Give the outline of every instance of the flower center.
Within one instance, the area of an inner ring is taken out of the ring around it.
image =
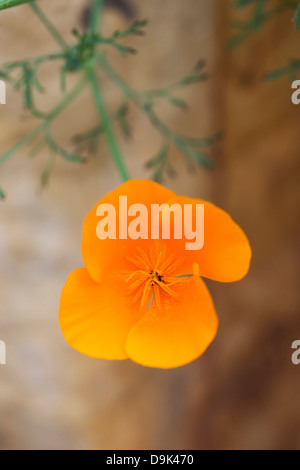
[[[130,273],[126,281],[127,284],[128,282],[130,294],[133,294],[133,302],[139,301],[143,307],[147,302],[149,306],[152,296],[160,310],[161,308],[161,301],[160,296],[163,291],[172,296],[176,296],[176,294],[171,287],[182,280],[174,276],[178,263],[175,259],[174,255],[167,257],[163,251],[159,251],[159,253],[150,252],[149,255],[139,247],[137,250],[138,254],[133,258],[127,258],[137,269]]]
[[[163,276],[158,273],[157,271],[155,272],[151,271],[149,274],[151,277],[151,281],[152,285],[157,284],[160,282],[164,282],[161,280],[163,280]]]

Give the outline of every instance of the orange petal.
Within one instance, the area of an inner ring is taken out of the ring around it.
[[[193,277],[184,279],[181,283],[174,285],[173,289],[177,295],[173,297],[166,293],[161,293],[161,311],[154,300],[150,308],[132,328],[128,335],[126,343],[126,350],[129,357],[136,362],[145,366],[161,368],[172,368],[181,366],[194,360],[202,354],[213,340],[216,334],[218,322],[212,299],[204,283],[197,275]]]
[[[97,225],[100,219],[96,214],[96,210],[100,204],[113,204],[116,210],[117,220],[117,228],[119,219],[119,196],[127,196],[128,207],[135,203],[144,204],[148,210],[148,223],[150,228],[151,204],[163,204],[176,195],[158,184],[148,180],[129,180],[100,200],[85,219],[83,227],[82,250],[82,254],[85,265],[88,270],[90,275],[97,281],[108,278],[123,271],[127,271],[132,270],[132,263],[128,262],[127,257],[132,257],[136,251],[137,247],[144,249],[149,248],[149,240],[133,240],[129,238],[124,240],[119,240],[117,231],[117,240],[111,239],[101,240],[97,237],[96,230]],[[128,222],[133,219],[129,217]]]
[[[204,244],[202,249],[198,250],[186,250],[186,242],[191,242],[183,237],[181,240],[172,239],[164,241],[166,248],[168,254],[172,253],[176,253],[179,261],[177,274],[188,274],[192,273],[193,262],[199,264],[200,276],[222,282],[233,282],[242,279],[247,273],[249,269],[251,257],[251,250],[248,239],[242,229],[236,224],[228,213],[213,204],[206,201],[184,197],[176,197],[167,203],[170,206],[175,203],[180,204],[184,214],[184,204],[191,204],[193,207],[193,216],[195,219],[195,210],[196,204],[204,204]],[[182,225],[182,232],[184,235],[184,228]]]
[[[80,268],[70,274],[62,291],[59,315],[60,327],[67,342],[76,350],[89,356],[108,359],[126,359],[125,342],[128,332],[132,326],[139,318],[140,314],[137,308],[132,308],[126,292],[127,286],[124,281],[107,281],[100,284],[93,281],[85,268]]]

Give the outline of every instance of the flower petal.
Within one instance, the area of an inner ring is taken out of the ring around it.
[[[228,213],[211,203],[206,201],[182,197],[176,197],[166,203],[170,206],[175,203],[182,207],[182,214],[184,214],[184,204],[191,204],[193,208],[193,216],[195,218],[196,204],[204,204],[204,244],[201,250],[186,250],[186,242],[191,243],[184,236],[184,227],[182,222],[182,228],[183,238],[179,240],[173,239],[164,241],[167,253],[176,253],[179,261],[178,265],[177,274],[188,274],[192,273],[193,262],[199,264],[200,276],[221,282],[233,282],[242,279],[247,273],[249,269],[251,257],[251,250],[249,242],[243,230],[236,224]],[[195,223],[193,228],[195,231]]]
[[[65,339],[74,349],[91,357],[110,359],[126,359],[125,342],[129,330],[141,315],[138,308],[132,308],[126,292],[127,287],[124,281],[107,281],[99,284],[92,280],[85,268],[80,268],[70,274],[62,291],[59,315],[60,326]]]
[[[204,283],[199,277],[195,275],[191,278],[187,278],[173,287],[177,295],[173,297],[166,293],[161,293],[161,308],[153,301],[150,308],[132,328],[128,335],[126,343],[126,350],[129,357],[136,362],[145,366],[161,368],[172,368],[184,365],[192,361],[198,357],[205,351],[216,335],[218,321],[211,297]]]
[[[129,238],[124,240],[116,239],[111,239],[101,240],[97,237],[96,230],[99,218],[96,214],[97,209],[100,204],[111,204],[116,208],[117,222],[117,228],[119,217],[119,196],[127,196],[128,207],[135,203],[144,204],[148,210],[148,225],[150,228],[151,208],[151,204],[162,204],[166,202],[171,198],[175,197],[175,194],[158,184],[148,180],[129,180],[100,200],[92,210],[86,217],[83,225],[82,254],[85,265],[93,279],[97,281],[103,280],[120,273],[120,272],[132,270],[132,264],[128,261],[127,257],[132,257],[138,247],[144,249],[149,248],[149,240],[133,240]],[[128,222],[131,220],[129,216]]]

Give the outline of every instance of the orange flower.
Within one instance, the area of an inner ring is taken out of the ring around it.
[[[201,277],[223,282],[232,282],[242,279],[249,269],[251,250],[245,234],[226,212],[208,202],[178,196],[160,185],[148,180],[130,180],[104,197],[86,217],[83,227],[82,254],[85,266],[70,273],[62,292],[59,316],[60,325],[65,338],[72,347],[80,352],[93,357],[109,359],[130,359],[145,366],[163,368],[171,368],[184,365],[199,357],[207,348],[216,335],[218,321],[211,296]],[[184,239],[137,239],[109,239],[101,240],[97,237],[96,228],[99,218],[96,214],[99,204],[109,203],[115,206],[117,218],[119,195],[128,197],[128,206],[137,203],[143,204],[148,208],[149,220],[151,204],[183,204],[204,204],[204,247],[197,251],[186,251]]]

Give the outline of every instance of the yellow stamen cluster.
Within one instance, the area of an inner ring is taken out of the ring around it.
[[[138,255],[134,258],[127,258],[138,269],[132,272],[126,280],[127,283],[130,283],[130,293],[135,292],[133,302],[140,300],[141,306],[144,306],[147,301],[149,305],[152,295],[158,307],[161,310],[161,301],[160,297],[161,289],[170,295],[175,296],[176,294],[171,286],[183,280],[172,276],[176,270],[178,264],[175,259],[174,255],[166,257],[164,252],[161,249],[158,254],[153,252],[147,255],[145,251],[140,248],[137,249]]]

